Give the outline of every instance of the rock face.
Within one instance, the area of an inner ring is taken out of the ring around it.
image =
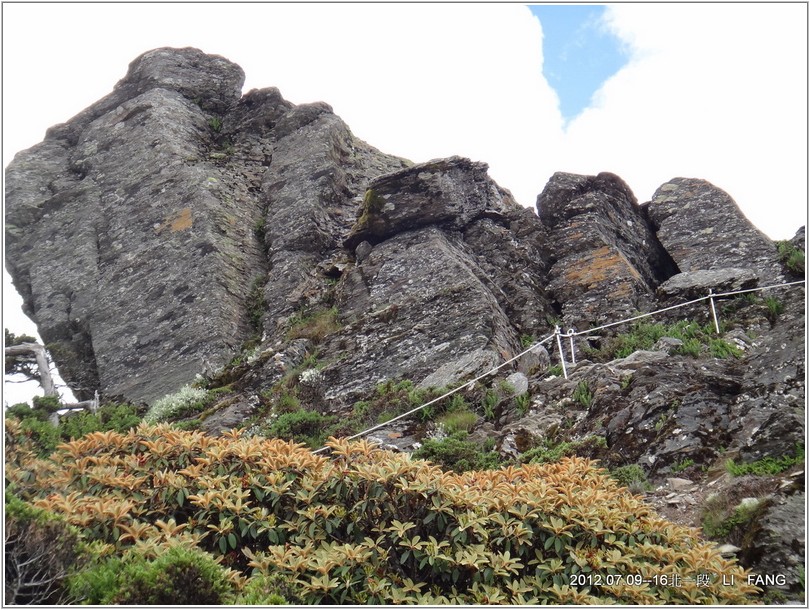
[[[274,91],[252,92],[239,100],[244,75],[237,65],[193,49],[160,49],[139,57],[113,93],[62,126],[50,130],[44,143],[17,156],[7,172],[7,239],[10,270],[31,314],[73,389],[82,397],[100,388],[103,394],[150,402],[192,380],[197,373],[224,365],[254,332],[247,307],[251,290],[267,281],[268,302],[281,305],[305,290],[300,281],[324,251],[335,246],[342,231],[339,214],[354,215],[346,174],[389,170],[402,164],[363,145],[352,151],[354,140],[345,125],[325,105],[295,108]],[[343,156],[360,158],[339,173],[335,171]],[[284,187],[291,166],[298,173],[292,187]],[[83,372],[78,384],[71,371]],[[266,169],[274,155],[273,172]]]
[[[698,503],[728,459],[754,465],[791,457],[804,440],[804,287],[800,286],[715,300],[722,331],[717,335],[707,302],[659,313],[642,327],[610,326],[589,337],[565,338],[566,379],[555,342],[535,345],[558,327],[582,331],[720,292],[762,287],[800,276],[797,260],[784,267],[776,246],[746,220],[729,195],[703,180],[676,178],[659,188],[650,202],[641,204],[618,176],[555,173],[537,199],[537,212],[517,206],[510,193],[489,179],[485,163],[455,156],[416,164],[381,152],[357,138],[325,102],[292,105],[274,87],[241,94],[244,73],[235,63],[194,49],[157,49],[140,56],[110,94],[64,124],[51,128],[43,142],[17,155],[6,170],[6,265],[62,374],[78,396],[151,403],[201,376],[226,394],[198,423],[214,435],[249,419],[259,423],[301,406],[348,430],[373,407],[381,420],[389,398],[377,386],[408,382],[395,392],[412,407],[429,389],[460,384],[510,360],[497,376],[465,389],[468,400],[486,404],[470,418],[470,438],[510,459],[563,450],[600,459],[605,467],[636,467],[671,496],[648,491],[664,511],[688,507],[692,525],[701,525]],[[753,569],[769,570],[782,561],[794,579],[783,590],[796,592],[804,550],[790,529],[776,527],[785,514],[794,522],[805,491],[770,480],[767,501],[750,528],[760,540],[727,539]],[[415,449],[435,422],[402,420],[374,432],[374,439],[401,450]],[[804,249],[804,229],[782,248]]]
[[[733,267],[750,268],[756,270],[762,284],[773,284],[784,278],[771,241],[763,234],[750,224],[728,194],[704,180],[681,178],[675,178],[658,188],[646,209],[659,239],[682,272]]]
[[[193,50],[157,50],[137,58],[114,92],[64,125],[50,129],[43,143],[16,156],[7,172],[7,249],[10,271],[29,311],[77,394],[85,398],[99,387],[102,393],[149,401],[173,390],[199,372],[203,360],[219,364],[249,331],[243,305],[254,273],[265,264],[251,229],[261,209],[255,196],[230,197],[227,170],[210,157],[218,149],[212,128],[239,101],[244,75],[236,64]],[[72,370],[89,371],[77,384]],[[246,159],[243,168],[254,164]]]
[[[617,176],[605,173],[594,176],[585,176],[557,173],[551,179],[537,200],[538,215],[550,233],[544,251],[551,264],[548,289],[561,308],[562,320],[566,327],[572,325],[581,329],[593,326],[615,319],[615,312],[647,311],[652,303],[652,294],[658,285],[676,272],[673,264],[651,230],[629,187]]]
[[[542,291],[542,262],[523,263],[527,254],[536,260],[533,236],[540,224],[486,176],[486,165],[456,158],[416,166],[380,152],[356,138],[326,103],[290,105],[275,88],[239,95],[244,76],[238,65],[193,49],[157,49],[137,58],[112,93],[68,122],[49,130],[45,142],[16,156],[6,174],[8,266],[17,287],[70,386],[83,398],[99,388],[103,395],[150,402],[223,365],[258,333],[269,340],[283,338],[290,317],[337,295],[344,308],[340,320],[387,331],[386,337],[373,337],[370,352],[355,329],[343,340],[353,355],[367,358],[345,371],[333,366],[340,392],[393,376],[423,377],[444,383],[488,366],[516,350],[521,332],[544,318],[548,302]],[[365,260],[357,261],[354,247],[361,240],[375,243]],[[491,267],[503,262],[513,269],[509,277],[492,278]],[[392,213],[374,208],[378,198],[392,198]],[[390,306],[401,311],[380,323],[379,309]],[[337,291],[330,291],[330,282],[343,278]]]

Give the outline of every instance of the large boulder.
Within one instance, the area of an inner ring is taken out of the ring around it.
[[[715,294],[726,292],[751,289],[757,286],[758,280],[757,274],[752,269],[728,268],[721,269],[689,271],[676,274],[658,287],[657,293],[663,300],[676,299],[683,301],[704,297],[712,290]]]
[[[774,243],[750,223],[730,196],[721,189],[704,180],[687,178],[675,178],[659,187],[646,207],[657,237],[682,272],[727,268],[751,268],[757,273],[761,285],[777,283],[783,278]]]
[[[325,259],[334,258],[342,247],[341,242],[354,222],[359,200],[369,181],[381,174],[399,170],[409,164],[405,160],[382,153],[353,136],[346,124],[323,102],[293,107],[278,118],[269,135],[273,143],[272,160],[262,181],[262,199],[265,207],[261,225],[261,236],[266,251],[268,267],[267,281],[264,286],[264,328],[271,335],[282,329],[284,321],[294,311],[317,303],[323,296],[326,279],[317,266]],[[339,277],[340,271],[330,271],[332,279]]]
[[[617,176],[606,172],[592,177],[556,172],[537,199],[538,214],[550,237],[544,245],[544,254],[552,264],[549,274],[548,291],[561,306],[563,324],[581,329],[615,320],[615,311],[649,310],[652,300],[652,294],[657,286],[676,271],[652,232],[630,188]]]
[[[255,90],[240,99],[244,73],[238,65],[195,49],[156,49],[137,58],[113,92],[66,123],[50,129],[44,142],[17,155],[6,171],[7,269],[71,389],[81,398],[89,398],[97,388],[105,396],[121,395],[129,400],[150,402],[231,361],[245,342],[261,334],[261,317],[270,332],[275,331],[277,316],[291,311],[310,296],[321,297],[325,278],[311,277],[329,249],[335,250],[353,222],[358,205],[355,199],[373,176],[403,168],[405,161],[383,154],[355,138],[325,103],[297,107],[283,99],[276,89]]]
[[[365,194],[361,214],[346,241],[347,247],[353,248],[364,240],[373,244],[398,233],[428,225],[435,225],[458,230],[469,224],[476,218],[489,216],[502,217],[507,211],[516,209],[517,205],[509,193],[500,188],[488,177],[486,164],[473,162],[467,158],[453,157],[417,165],[377,179],[371,182]]]

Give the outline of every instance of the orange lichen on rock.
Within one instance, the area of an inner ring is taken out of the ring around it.
[[[179,211],[170,221],[170,230],[173,232],[181,231],[192,227],[192,216],[190,207],[186,207]]]
[[[190,207],[186,207],[167,216],[163,223],[156,227],[156,233],[159,234],[168,227],[171,232],[179,232],[191,228],[193,223],[191,208]]]
[[[585,253],[581,260],[567,268],[564,273],[566,281],[578,285],[591,287],[611,279],[621,277],[631,277],[638,281],[642,281],[641,275],[633,266],[622,253],[606,245],[600,248]]]

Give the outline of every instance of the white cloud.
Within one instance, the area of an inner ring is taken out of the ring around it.
[[[806,143],[807,125],[806,4],[644,4],[630,3],[610,6],[607,26],[623,39],[633,54],[630,63],[602,87],[593,106],[563,130],[556,95],[542,77],[541,27],[525,6],[505,4],[85,4],[13,4],[4,6],[4,155],[39,142],[48,126],[65,120],[110,91],[132,59],[147,49],[162,46],[194,46],[226,56],[242,66],[247,74],[246,88],[276,86],[293,102],[328,101],[358,135],[384,151],[421,161],[454,153],[489,162],[492,176],[530,206],[552,173],[558,170],[592,173],[611,170],[627,180],[640,200],[647,200],[658,185],[677,175],[706,178],[729,192],[755,223],[775,238],[789,237],[806,217]]]
[[[591,173],[603,169],[617,173],[629,183],[641,201],[648,199],[658,185],[675,176],[705,178],[730,193],[753,223],[775,238],[790,238],[807,216],[807,108],[806,5],[781,5],[765,4],[725,5],[696,3],[680,5],[616,5],[609,8],[609,24],[633,49],[633,61],[603,86],[595,106],[573,122],[565,139],[564,161],[575,171]]]

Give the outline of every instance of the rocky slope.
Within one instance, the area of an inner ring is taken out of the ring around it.
[[[663,513],[693,525],[706,525],[709,513],[720,523],[714,538],[733,544],[744,563],[759,572],[787,576],[770,591],[795,599],[804,584],[803,458],[795,455],[804,442],[804,285],[717,299],[722,334],[715,334],[708,301],[646,319],[647,326],[619,325],[576,338],[576,366],[566,350],[567,378],[561,374],[555,342],[524,351],[555,328],[585,330],[715,293],[773,285],[804,277],[790,254],[804,251],[804,231],[780,249],[747,221],[728,194],[701,179],[674,178],[641,205],[619,176],[555,174],[537,199],[537,212],[523,208],[487,175],[486,164],[456,157],[417,164],[381,152],[357,139],[326,103],[291,105],[274,87],[240,94],[245,75],[236,64],[194,49],[157,49],[137,58],[112,93],[61,126],[51,127],[42,143],[17,155],[6,170],[6,265],[63,376],[81,399],[99,390],[103,397],[150,404],[192,382],[219,389],[216,400],[189,421],[212,433],[243,424],[265,431],[286,412],[314,410],[333,433],[355,433],[404,409],[402,396],[416,403],[433,389],[463,383],[518,355],[512,364],[463,392],[466,402],[477,404],[468,436],[506,461],[563,451],[597,457],[610,468],[636,467],[635,483]],[[444,433],[425,415],[397,422],[373,434],[382,442],[407,452]],[[733,478],[724,463],[756,465],[782,459],[784,468]]]

